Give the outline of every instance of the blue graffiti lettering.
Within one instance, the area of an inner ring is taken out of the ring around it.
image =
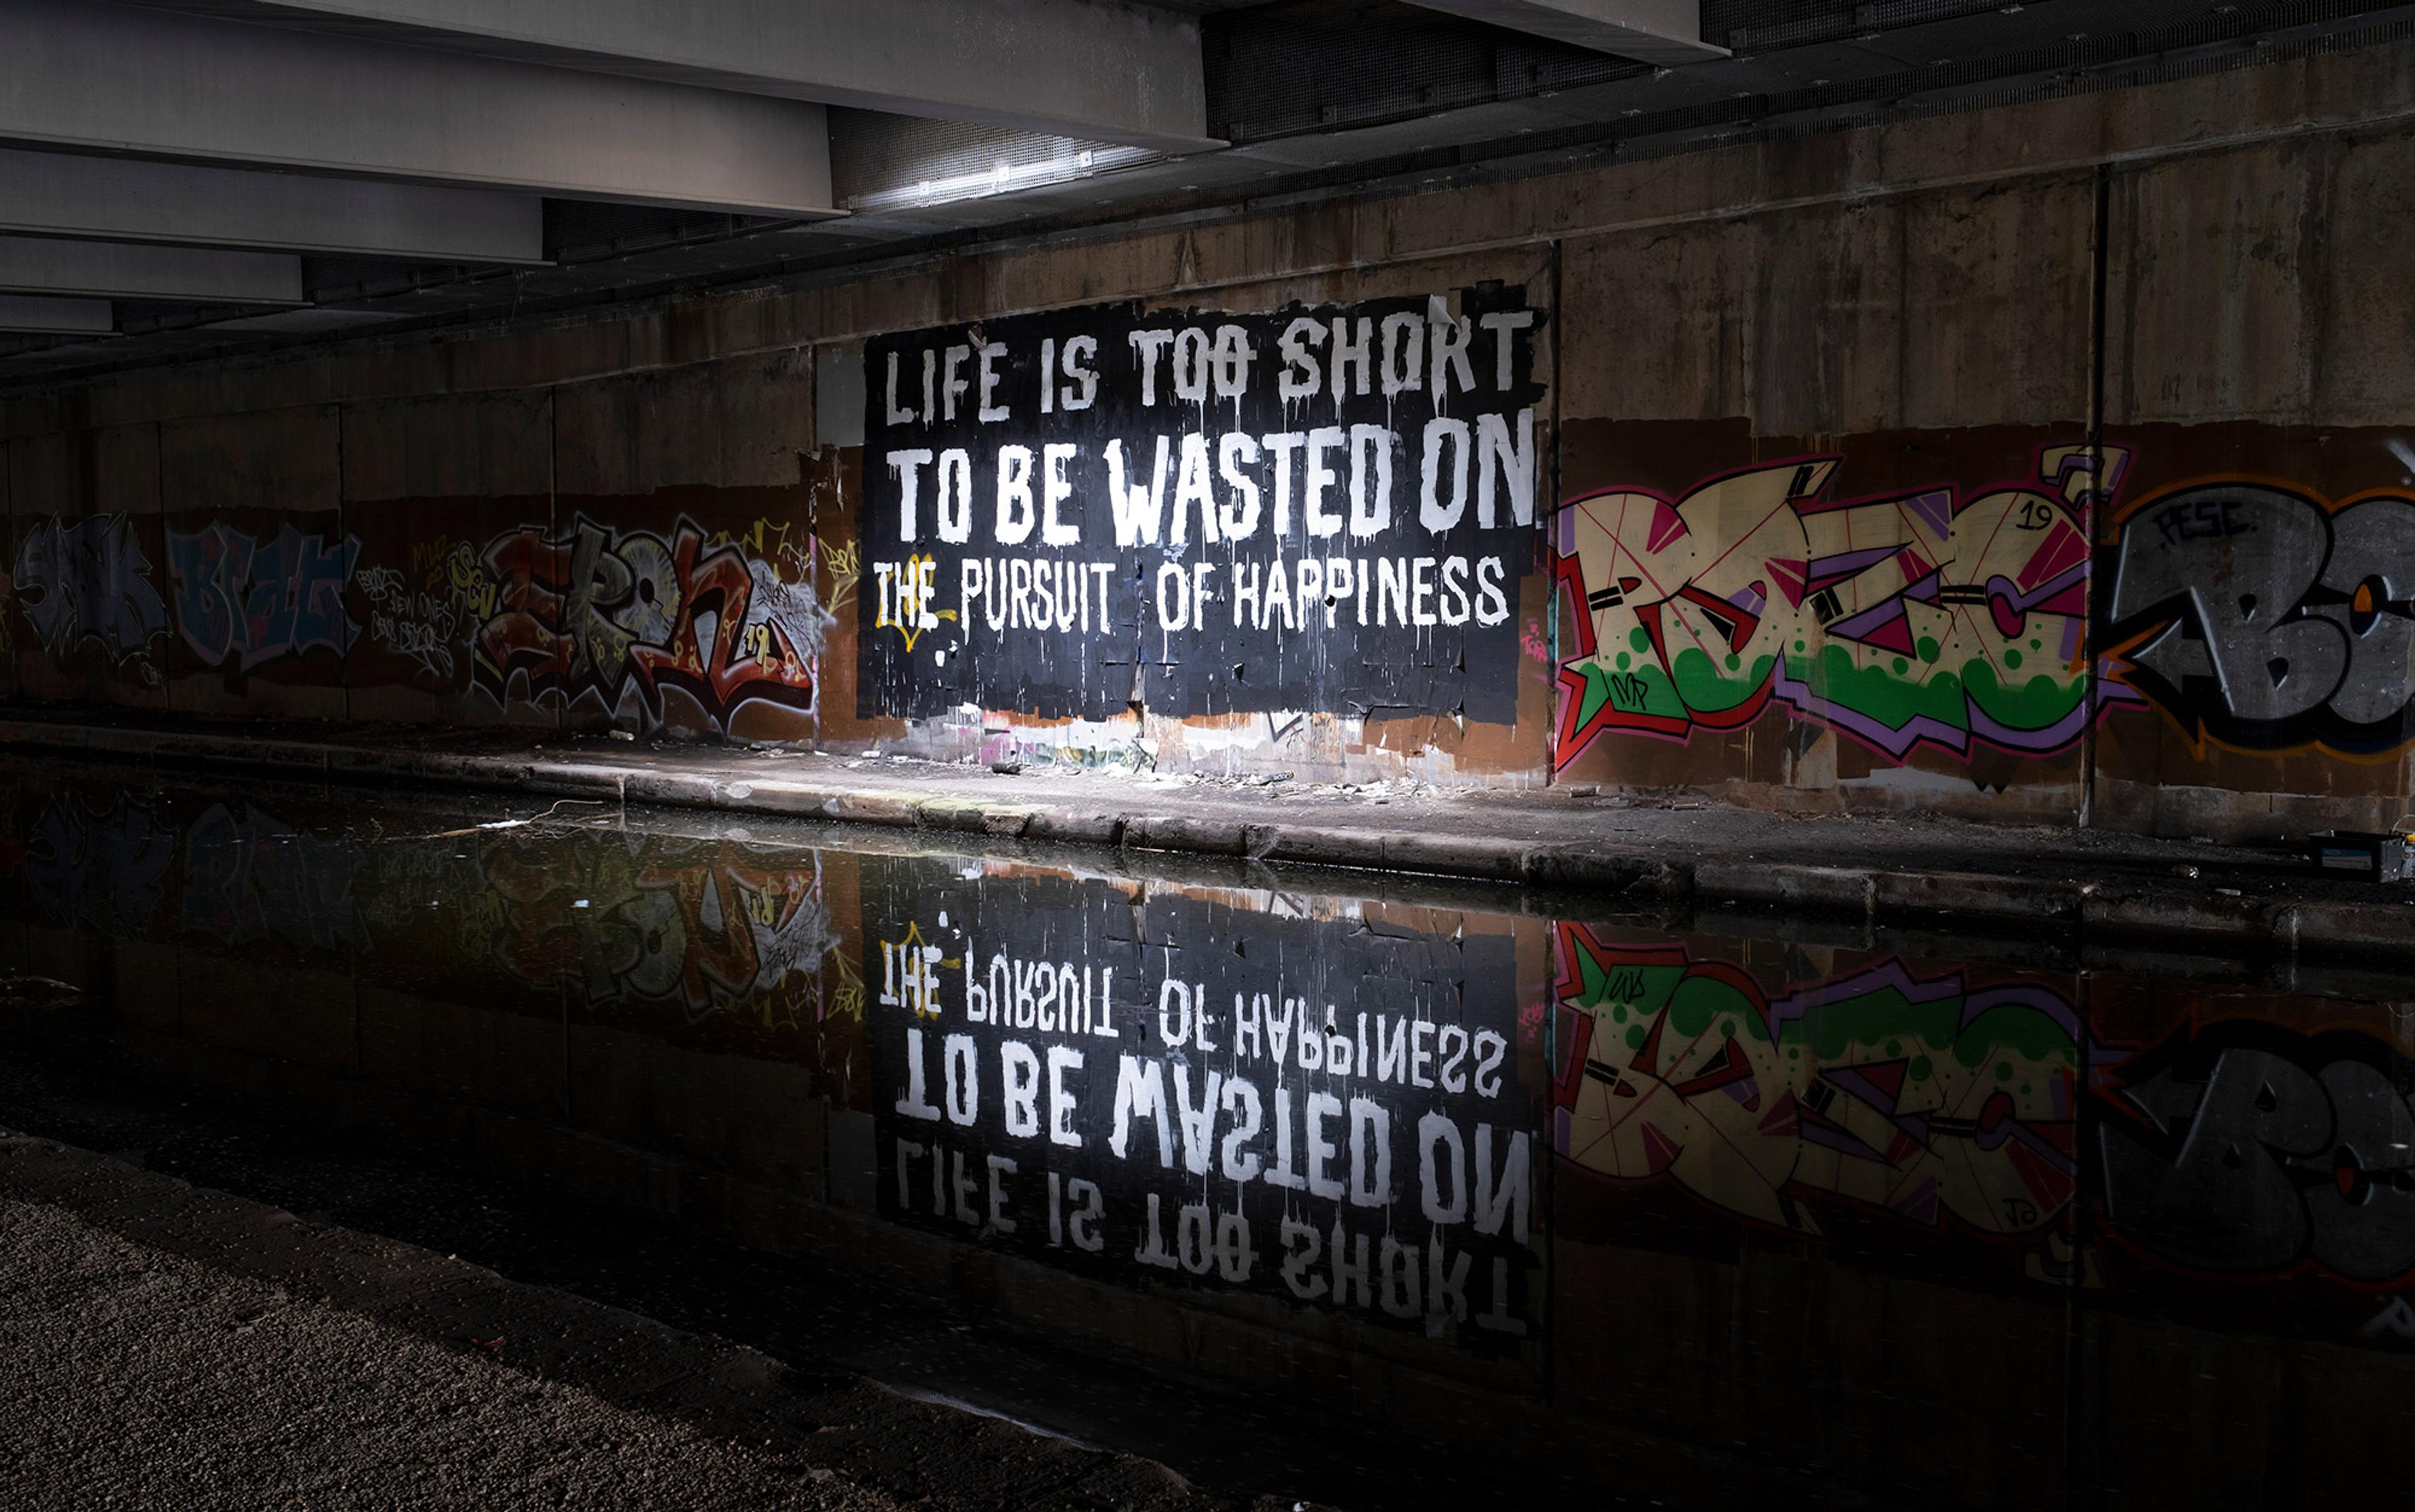
[[[167,544],[177,628],[188,647],[205,663],[219,666],[234,657],[245,671],[271,659],[322,648],[345,655],[359,630],[344,610],[343,596],[359,551],[358,538],[347,535],[336,546],[317,532],[305,534],[287,522],[271,541],[258,542],[220,521],[194,533],[167,532]]]

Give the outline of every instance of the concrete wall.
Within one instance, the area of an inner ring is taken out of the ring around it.
[[[2408,809],[2415,664],[2415,320],[2393,235],[2415,191],[2415,48],[2397,43],[2119,92],[1388,198],[1346,200],[938,258],[837,281],[648,305],[544,327],[351,342],[300,355],[121,377],[0,403],[11,576],[5,685],[17,696],[203,712],[640,728],[983,759],[1071,760],[1220,772],[1689,789],[1771,809],[1909,810],[2239,838],[2386,824]],[[1541,308],[1539,440],[1556,480],[1515,593],[1514,714],[1471,721],[1451,708],[1347,707],[1177,718],[1142,701],[1103,720],[1044,719],[1012,705],[907,721],[860,700],[867,487],[850,367],[867,337],[1105,302],[1236,312],[1465,290],[1497,280]]]

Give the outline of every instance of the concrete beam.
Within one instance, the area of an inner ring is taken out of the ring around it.
[[[79,334],[106,335],[114,331],[112,307],[107,301],[31,296],[0,295],[0,332],[22,334]]]
[[[471,262],[537,263],[544,262],[542,200],[535,196],[290,173],[271,173],[84,155],[0,149],[0,232]]]
[[[831,215],[827,128],[823,106],[378,42],[362,41],[91,0],[0,0],[0,142],[191,161],[268,165],[316,172],[527,190],[575,198],[788,216]]]
[[[305,301],[299,256],[272,253],[0,236],[0,292],[173,300],[204,303],[300,304]]]
[[[1206,101],[1197,18],[1149,6],[1105,0],[717,0],[712,4],[667,4],[657,0],[141,0],[177,9],[669,82],[899,113],[1059,133],[1091,141],[1188,153],[1222,144],[1205,136]]]
[[[1670,68],[1726,57],[1728,51],[1702,40],[1700,0],[1411,0],[1414,4],[1599,52]]]

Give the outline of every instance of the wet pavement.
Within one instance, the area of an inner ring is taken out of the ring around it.
[[[1684,1506],[2288,1506],[2396,1497],[2415,1456],[2415,993],[2395,974],[1677,905],[1622,914],[1577,892],[580,802],[172,779],[17,761],[0,776],[0,1120],[657,1318],[1168,1464],[1214,1495],[1371,1506],[1608,1499]]]
[[[848,756],[783,746],[626,740],[533,727],[419,729],[214,719],[115,708],[14,709],[0,718],[0,748],[148,765],[158,771],[472,788],[609,806],[640,803],[768,817],[830,818],[934,836],[1001,837],[1574,890],[1645,906],[1745,905],[1879,924],[1987,929],[2305,962],[2415,963],[2415,887],[2381,885],[2313,866],[2303,835],[2279,833],[2281,816],[2264,816],[2256,843],[2152,837],[2080,825],[1955,819],[1922,809],[1780,814],[1718,803],[1690,789],[1437,786],[1407,780],[1359,786],[1293,782],[1286,773],[1222,778],[1156,771],[1144,753],[1109,765]],[[2386,803],[2369,822],[2393,824]]]

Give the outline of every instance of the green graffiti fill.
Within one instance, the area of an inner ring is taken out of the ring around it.
[[[2032,730],[2050,728],[2070,715],[2088,697],[2089,673],[2067,674],[2068,681],[2051,675],[2039,674],[2008,687],[1999,681],[1992,666],[1983,660],[1969,664],[1964,678],[1971,701],[2003,728]]]
[[[1788,680],[1808,686],[1820,700],[1899,731],[1925,718],[1943,729],[1969,730],[1974,707],[1998,727],[2018,732],[2057,728],[2089,697],[2090,674],[2057,666],[2051,672],[2009,677],[1984,655],[1948,666],[1933,637],[1922,637],[1917,664],[1898,656],[1863,665],[1853,649],[1838,643],[1784,655]],[[1609,651],[1576,666],[1582,683],[1579,724],[1621,716],[1676,722],[1734,711],[1764,688],[1778,658],[1765,653],[1750,659],[1689,645],[1678,651],[1666,670],[1652,656]],[[1628,638],[1649,644],[1639,629]],[[2007,654],[2005,666],[2021,665]]]
[[[1950,670],[1933,670],[1915,680],[1902,676],[1885,666],[1858,666],[1851,650],[1834,644],[1823,647],[1816,658],[1789,657],[1788,677],[1809,686],[1819,697],[1899,730],[1922,716],[1952,728],[1969,728],[1969,709],[1975,705],[2001,727],[2017,730],[2048,729],[2066,718],[2087,696],[2087,674],[2076,674],[2068,681],[2042,674],[2006,686],[1985,659],[1966,661],[1960,676]]]
[[[1817,696],[1899,730],[1921,716],[1953,727],[1965,727],[1968,720],[1960,681],[1951,672],[1931,672],[1917,680],[1899,677],[1884,667],[1857,666],[1851,651],[1841,646],[1824,646],[1815,658],[1789,658],[1789,678],[1808,685]]]
[[[1766,1024],[1753,1003],[1730,983],[1709,977],[1697,976],[1685,979],[1670,1003],[1670,1029],[1685,1040],[1700,1038],[1709,1031],[1715,1019],[1727,1016],[1729,1032],[1738,1037],[1764,1042],[1769,1039]]]
[[[2001,1049],[2026,1062],[2057,1062],[2076,1067],[2078,1055],[2072,1036],[2060,1022],[2025,1005],[2006,1005],[1989,1010],[1967,1025],[1960,1024],[1966,1001],[1960,996],[1930,1002],[1913,1002],[1892,986],[1822,1004],[1784,1026],[1786,1040],[1808,1040],[1818,1063],[1852,1065],[1869,1060],[1890,1041],[1910,1041],[1893,1048],[1921,1047],[1932,1053],[1949,1048],[1959,1065],[1975,1069]],[[1926,1076],[1930,1069],[1927,1054],[1914,1059],[1915,1076]]]
[[[1632,1010],[1640,1019],[1647,1019],[1660,1011],[1684,977],[1684,967],[1672,966],[1645,966],[1619,963],[1605,967],[1588,951],[1576,951],[1580,983],[1574,1005],[1593,1010],[1613,1005]]]
[[[1675,687],[1656,663],[1647,661],[1630,670],[1614,670],[1597,660],[1584,663],[1581,669],[1584,686],[1580,707],[1580,722],[1590,724],[1606,707],[1627,715],[1650,715],[1683,721],[1688,711]]]
[[[1741,666],[1741,659],[1732,656],[1727,659],[1740,665],[1733,673],[1716,666],[1711,656],[1699,648],[1688,647],[1679,651],[1673,662],[1675,690],[1687,709],[1699,712],[1722,712],[1743,705],[1766,682],[1776,659],[1767,655],[1758,656],[1747,666]]]
[[[1846,999],[1822,1003],[1803,1017],[1786,1024],[1785,1038],[1808,1040],[1816,1060],[1825,1064],[1850,1063],[1879,1058],[1872,1052],[1889,1039],[1909,1039],[1932,1047],[1955,1044],[1961,1010],[1960,997],[1914,1004],[1895,988],[1884,988]]]
[[[1957,1058],[1967,1068],[1982,1064],[1994,1050],[2001,1048],[2028,1062],[2057,1061],[2076,1068],[2078,1059],[2077,1044],[2068,1030],[2051,1016],[2024,1005],[2006,1004],[1988,1010],[1961,1030],[1955,1048]]]

